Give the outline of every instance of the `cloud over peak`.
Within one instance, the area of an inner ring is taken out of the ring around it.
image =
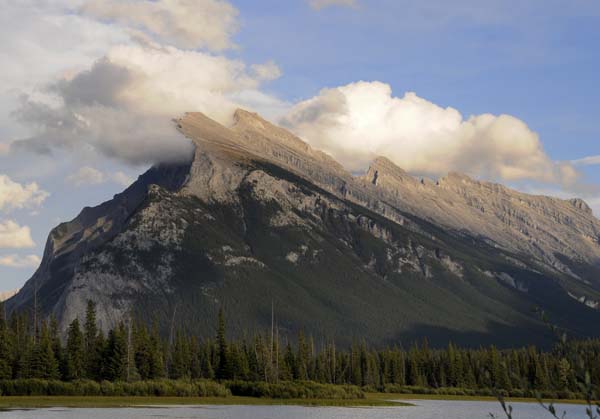
[[[84,12],[96,19],[104,19],[138,32],[129,41],[110,46],[98,60],[86,69],[70,73],[58,80],[48,84],[41,95],[24,95],[22,105],[14,114],[30,131],[32,135],[12,143],[11,148],[49,154],[55,149],[87,150],[134,165],[181,161],[191,158],[193,145],[175,130],[171,120],[186,111],[201,111],[220,122],[228,123],[237,106],[276,112],[284,103],[261,91],[261,84],[279,77],[282,70],[272,61],[260,64],[248,65],[242,61],[204,51],[183,48],[201,45],[207,49],[218,50],[230,46],[228,39],[234,29],[237,12],[228,2],[213,0],[189,1],[157,1],[134,0],[122,2],[87,2],[83,7]],[[215,30],[202,26],[205,19],[223,27]],[[153,35],[150,39],[138,36],[140,28]]]
[[[379,82],[358,82],[335,88],[323,89],[316,97],[297,103],[283,120],[284,124],[306,139],[313,145],[328,152],[337,158],[351,170],[364,170],[370,160],[379,155],[384,155],[408,171],[437,176],[453,171],[461,171],[475,176],[506,181],[530,180],[568,185],[573,184],[578,176],[572,165],[554,162],[547,156],[537,135],[522,121],[509,115],[480,114],[465,119],[454,107],[443,108],[410,92],[401,97],[394,97],[390,85]]]

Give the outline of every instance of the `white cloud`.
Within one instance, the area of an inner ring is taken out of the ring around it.
[[[197,50],[186,50],[160,43],[168,43],[173,35],[154,28],[154,40],[132,39],[107,48],[102,57],[86,70],[67,74],[45,88],[43,95],[29,95],[23,97],[21,106],[15,114],[19,121],[31,131],[25,139],[11,143],[11,151],[27,150],[49,155],[55,149],[77,150],[92,150],[103,155],[136,165],[150,163],[180,161],[190,157],[193,149],[192,144],[175,130],[171,119],[187,111],[200,111],[223,123],[229,123],[235,107],[246,107],[271,116],[288,106],[276,98],[260,91],[261,83],[278,78],[282,72],[273,61],[249,66],[241,61]],[[225,7],[229,3],[212,1],[196,2],[181,1],[172,3],[163,2],[131,1],[123,3],[114,10],[105,9],[106,3],[87,3],[83,9],[96,16],[111,12],[120,25],[131,25],[134,29],[147,19],[164,19],[177,21],[171,31],[178,25],[191,25],[181,8],[206,7],[202,13],[211,13],[212,7]],[[150,15],[127,19],[125,9],[143,7]],[[213,18],[218,20],[221,16],[217,13]]]
[[[123,172],[119,171],[108,174],[89,166],[84,166],[71,175],[67,176],[66,181],[77,187],[102,184],[108,182],[112,182],[125,187],[133,183],[135,179],[132,178]]]
[[[49,195],[49,193],[43,190],[34,182],[24,185],[18,183],[13,181],[6,175],[0,175],[0,210],[9,211],[16,209],[21,209],[26,208],[31,209],[39,207]]]
[[[35,246],[35,244],[31,237],[31,232],[29,227],[25,226],[21,226],[12,220],[0,221],[0,248],[30,248]]]
[[[334,6],[357,7],[357,0],[309,0],[309,4],[312,8],[316,10],[320,10],[327,7]]]
[[[589,156],[579,159],[571,161],[571,163],[577,166],[585,166],[600,165],[600,155],[595,155],[593,156]]]
[[[86,166],[80,168],[77,172],[72,174],[67,177],[67,181],[75,186],[94,185],[100,184],[105,182],[105,178],[104,174],[100,171],[96,169],[91,167]]]
[[[274,61],[271,60],[263,64],[255,64],[251,66],[252,71],[254,75],[257,80],[265,80],[265,81],[278,79],[282,74],[281,70]]]
[[[123,172],[122,171],[118,171],[111,175],[111,180],[116,183],[122,186],[127,187],[132,184],[135,180],[135,179],[129,176]]]
[[[9,154],[8,153],[10,149],[10,144],[0,143],[0,155],[7,154]]]
[[[86,14],[105,20],[113,21],[128,27],[144,31],[162,42],[181,48],[206,48],[217,51],[233,47],[230,37],[238,30],[237,18],[238,10],[226,1],[214,0],[159,0],[155,1],[143,0],[93,0],[86,3],[81,10]]]
[[[570,164],[553,162],[545,153],[537,134],[529,129],[524,122],[512,116],[484,114],[464,119],[458,111],[450,107],[444,108],[419,97],[414,93],[407,93],[402,97],[393,97],[390,85],[379,82],[358,82],[335,88],[322,90],[319,95],[295,105],[282,122],[316,147],[327,151],[352,170],[364,170],[371,159],[379,155],[386,156],[406,170],[417,173],[433,175],[441,175],[451,171],[461,171],[480,177],[509,181],[528,180],[569,185],[574,183],[578,175]]]
[[[0,266],[15,268],[35,268],[39,266],[41,259],[36,255],[31,255],[21,256],[13,254],[9,255],[0,256]]]

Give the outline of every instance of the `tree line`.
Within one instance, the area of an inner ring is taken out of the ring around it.
[[[14,314],[8,320],[0,304],[0,380],[35,379],[71,381],[86,379],[101,382],[132,382],[164,379],[179,380],[206,380],[268,383],[313,381],[317,383],[352,385],[375,391],[400,392],[450,392],[470,394],[491,394],[493,390],[516,396],[547,395],[551,397],[572,398],[582,394],[578,384],[585,373],[593,383],[600,383],[600,340],[574,341],[547,351],[540,350],[533,346],[523,348],[500,350],[493,346],[467,350],[450,343],[446,349],[431,349],[425,340],[408,348],[392,347],[381,349],[371,348],[363,341],[344,349],[337,348],[334,340],[316,343],[314,338],[300,332],[294,342],[280,337],[276,330],[243,339],[228,340],[223,310],[219,312],[216,336],[200,338],[176,331],[167,340],[160,335],[156,326],[149,326],[141,322],[122,322],[105,335],[97,326],[95,304],[89,301],[84,319],[75,319],[68,328],[65,342],[61,341],[57,321],[53,319],[33,325],[26,314]]]

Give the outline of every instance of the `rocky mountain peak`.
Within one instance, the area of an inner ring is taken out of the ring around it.
[[[375,185],[384,180],[384,178],[389,177],[396,181],[403,182],[412,182],[416,180],[404,170],[385,157],[379,156],[371,163],[367,172],[366,177],[367,181]]]
[[[580,210],[585,213],[593,216],[593,212],[590,206],[583,200],[579,198],[574,198],[567,201],[569,202],[569,203],[579,210]]]

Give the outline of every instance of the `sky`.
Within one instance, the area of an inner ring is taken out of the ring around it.
[[[0,0],[0,155],[0,291],[19,288],[38,267],[50,229],[76,216],[83,207],[100,204],[122,190],[153,164],[189,159],[192,145],[175,131],[170,120],[187,111],[200,111],[226,125],[237,107],[252,110],[298,134],[312,145],[331,154],[353,172],[363,172],[374,157],[384,155],[413,174],[435,178],[457,170],[477,178],[503,183],[526,192],[563,197],[582,196],[600,216],[600,81],[600,3],[594,0],[485,0],[420,0],[289,0]]]

